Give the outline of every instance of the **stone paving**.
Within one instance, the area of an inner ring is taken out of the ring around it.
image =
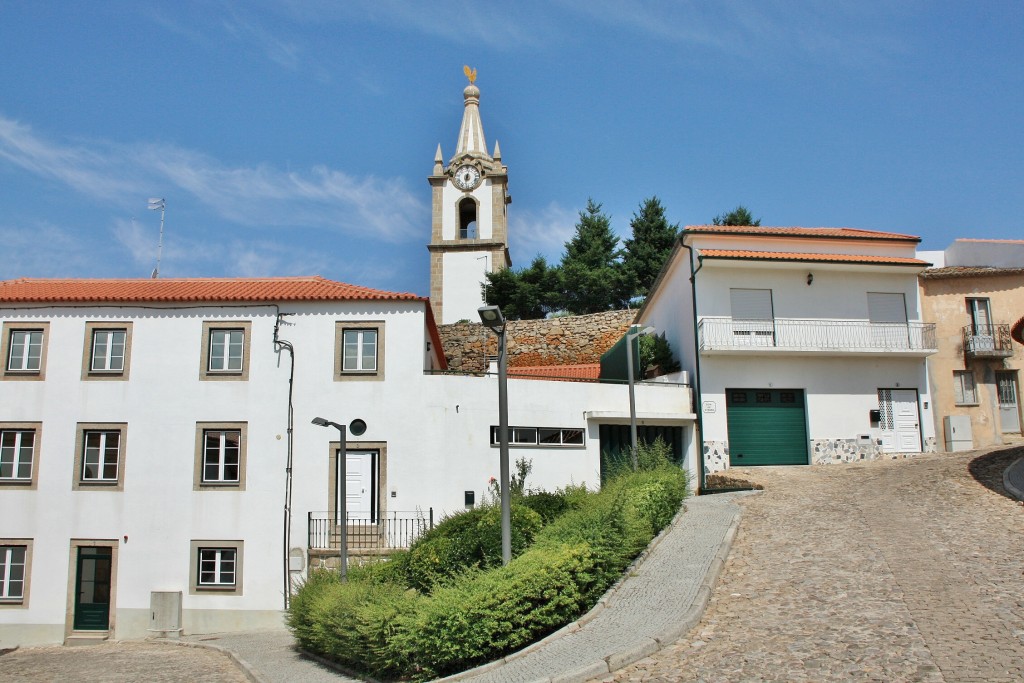
[[[228,654],[211,649],[142,642],[109,642],[98,645],[74,647],[57,646],[22,648],[3,654],[0,658],[0,681],[52,682],[85,681],[106,683],[131,681],[161,683],[185,681],[202,681],[206,683],[244,683],[250,680]]]
[[[763,493],[742,499],[743,520],[725,569],[701,622],[673,645],[598,681],[647,681],[1024,681],[1024,508],[1003,489],[1003,473],[1024,451],[1020,447],[995,451],[929,455],[907,460],[890,460],[822,467],[733,469],[729,472],[766,485]]]

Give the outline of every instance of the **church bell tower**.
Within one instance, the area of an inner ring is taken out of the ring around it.
[[[485,304],[482,290],[486,272],[494,272],[511,266],[508,248],[507,205],[512,201],[507,189],[507,167],[502,164],[499,144],[495,142],[493,154],[488,153],[479,110],[480,89],[475,85],[476,71],[465,67],[465,72],[470,82],[463,92],[464,110],[455,153],[445,165],[439,144],[434,161],[433,173],[428,177],[432,190],[432,229],[430,245],[430,299],[435,318],[440,325],[466,320],[478,321],[477,309]]]

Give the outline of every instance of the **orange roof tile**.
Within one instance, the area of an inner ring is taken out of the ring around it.
[[[255,278],[84,279],[34,279],[28,278],[0,281],[0,302],[10,303],[19,302],[123,302],[255,302],[300,301],[395,300],[426,301],[424,297],[408,293],[395,293],[347,284],[315,276],[299,277]]]
[[[786,261],[854,263],[862,264],[900,265],[928,267],[929,263],[919,259],[911,258],[853,254],[831,254],[809,253],[773,252],[737,250],[705,249],[700,252],[701,258]]]
[[[553,379],[569,381],[578,379],[587,380],[599,380],[601,367],[599,362],[591,364],[560,365],[540,366],[520,366],[508,368],[508,376],[513,378]]]
[[[708,225],[686,226],[684,233],[728,234],[814,238],[868,240],[905,241],[917,243],[921,241],[918,236],[851,228],[801,227],[724,226]]]

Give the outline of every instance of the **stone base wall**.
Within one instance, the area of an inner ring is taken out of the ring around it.
[[[509,321],[507,330],[509,367],[562,365],[598,363],[602,354],[623,336],[636,315],[637,310],[621,310],[586,315],[534,320]],[[449,368],[454,371],[483,373],[488,369],[487,357],[497,355],[497,336],[479,323],[455,323],[438,327]]]
[[[704,441],[704,458],[705,474],[712,474],[724,471],[729,468],[729,454],[727,441]]]
[[[913,457],[917,453],[887,453],[882,451],[881,444],[876,441],[865,443],[857,439],[813,439],[811,443],[812,454],[811,463],[817,465],[846,463],[884,458],[897,459]],[[728,441],[705,441],[704,446],[704,465],[706,474],[720,473],[730,468]],[[936,452],[936,438],[930,437],[925,440],[924,452]]]
[[[875,440],[863,442],[858,439],[811,439],[812,456],[811,460],[812,464],[825,464],[846,463],[865,460],[873,460],[884,456],[879,443]]]

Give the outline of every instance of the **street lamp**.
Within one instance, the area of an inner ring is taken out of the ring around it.
[[[630,328],[626,335],[628,389],[629,393],[630,425],[631,447],[631,460],[634,471],[639,469],[637,450],[637,433],[635,400],[634,377],[633,343],[638,337],[655,331],[653,327],[648,326],[641,329]]]
[[[478,308],[478,313],[483,324],[498,336],[499,402],[499,442],[500,456],[499,467],[502,547],[502,561],[505,566],[511,561],[511,537],[510,480],[508,434],[507,369],[506,320],[498,306],[486,306]]]
[[[337,503],[338,509],[337,513],[340,521],[340,576],[342,581],[347,581],[347,463],[346,451],[347,445],[347,437],[346,426],[320,417],[316,417],[312,420],[312,424],[323,427],[334,427],[338,429],[340,437],[340,445],[338,459],[338,499]]]

